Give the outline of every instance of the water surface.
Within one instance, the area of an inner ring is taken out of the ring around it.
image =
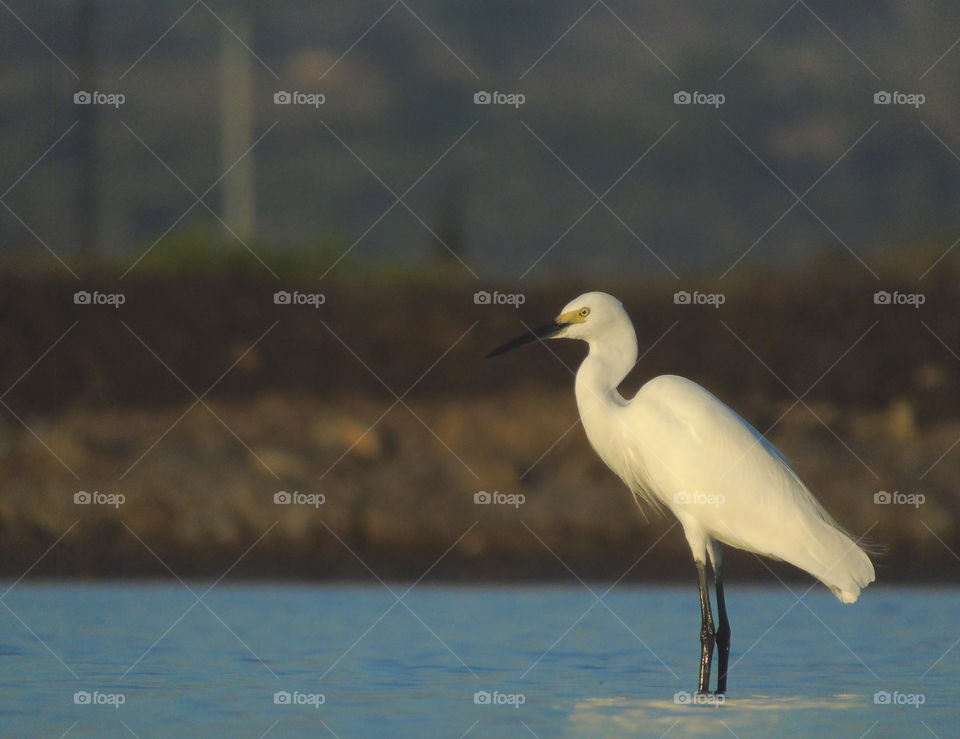
[[[690,705],[684,693],[696,685],[699,619],[695,587],[617,587],[600,600],[583,587],[460,587],[391,585],[393,594],[382,586],[218,585],[199,601],[208,584],[173,585],[20,583],[3,598],[0,613],[0,722],[4,736],[262,737],[313,736],[671,736],[957,736],[960,699],[959,590],[869,588],[855,606],[843,606],[819,586],[798,600],[806,588],[727,586],[733,637],[730,693],[723,706]],[[591,585],[598,597],[606,587]]]

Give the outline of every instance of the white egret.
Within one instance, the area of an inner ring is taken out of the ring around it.
[[[637,499],[672,511],[682,526],[698,572],[701,613],[699,692],[708,693],[714,645],[719,655],[717,693],[726,693],[731,632],[725,608],[721,543],[792,564],[825,583],[842,603],[853,603],[876,575],[869,557],[823,508],[787,462],[785,456],[745,420],[698,384],[679,376],[663,375],[646,382],[631,401],[623,398],[617,387],[638,361],[635,328],[619,300],[603,292],[589,292],[568,303],[552,322],[507,343],[487,355],[494,356],[543,338],[567,338],[585,340],[590,348],[576,375],[575,392],[581,420],[590,444],[610,469],[620,477]],[[719,625],[714,627],[706,574],[707,558],[713,566]]]

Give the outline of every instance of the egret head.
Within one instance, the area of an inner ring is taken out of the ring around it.
[[[489,353],[488,357],[496,356],[539,339],[554,338],[569,338],[589,341],[602,335],[611,329],[632,325],[620,301],[607,293],[599,292],[588,292],[569,302],[550,323],[530,331],[508,342]]]

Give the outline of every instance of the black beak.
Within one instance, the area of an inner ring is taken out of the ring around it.
[[[504,344],[487,354],[487,358],[495,357],[522,346],[544,338],[549,338],[555,335],[569,324],[553,322],[532,330]]]

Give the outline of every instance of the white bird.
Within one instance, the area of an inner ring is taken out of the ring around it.
[[[785,456],[744,419],[698,384],[679,376],[665,375],[648,380],[630,401],[622,397],[617,388],[637,362],[636,330],[619,300],[604,292],[589,292],[569,302],[552,322],[507,343],[487,355],[494,356],[547,337],[585,340],[590,348],[576,375],[575,390],[580,417],[590,444],[606,465],[622,479],[637,500],[671,510],[682,526],[698,572],[701,613],[701,655],[698,692],[708,693],[714,644],[719,655],[717,693],[726,693],[730,640],[730,629],[724,602],[721,543],[789,563],[807,572],[828,586],[842,603],[853,603],[876,575],[869,556],[824,509],[794,471]],[[713,566],[719,625],[714,627],[706,576],[707,557]]]

